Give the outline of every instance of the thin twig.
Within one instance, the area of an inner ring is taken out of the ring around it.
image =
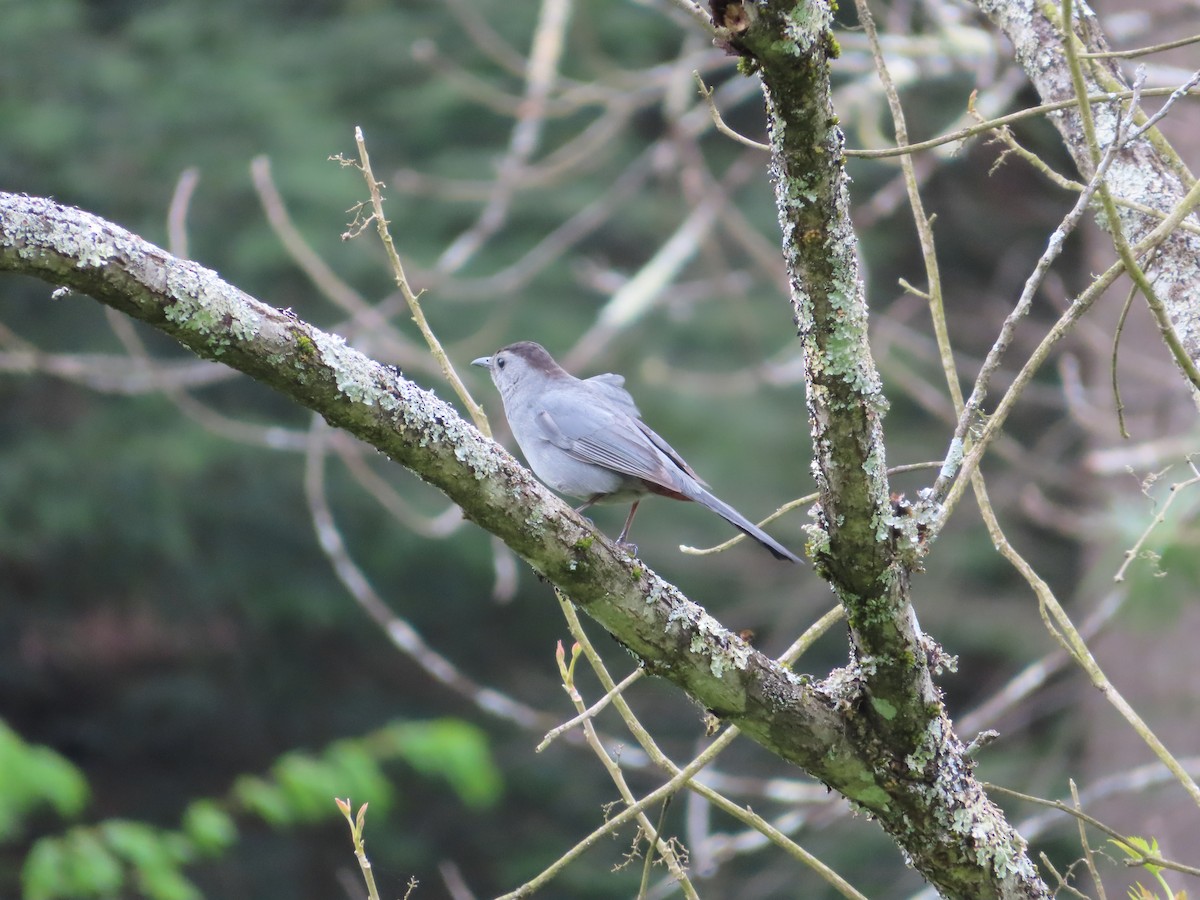
[[[388,638],[393,645],[431,677],[467,699],[485,713],[510,722],[523,729],[543,730],[551,719],[546,713],[527,706],[492,688],[481,686],[468,677],[449,660],[435,651],[408,621],[393,613],[351,557],[334,518],[326,496],[324,474],[325,445],[330,429],[319,416],[313,416],[310,434],[310,445],[305,467],[304,486],[310,517],[321,549],[329,561],[337,578],[368,616]]]
[[[644,900],[649,883],[654,856],[654,851],[660,841],[660,837],[671,798],[669,797],[664,800],[657,824],[653,832],[646,835],[648,848],[645,855],[641,881],[637,895],[637,900]],[[697,896],[693,890],[691,896]]]
[[[497,165],[497,172],[488,201],[474,223],[448,246],[439,258],[435,267],[439,273],[452,273],[461,269],[506,222],[515,192],[512,177],[522,169],[540,144],[545,124],[545,105],[556,83],[565,44],[566,32],[572,9],[572,0],[542,0],[525,71],[525,90],[509,140],[507,151]]]
[[[200,177],[200,170],[196,167],[189,167],[181,172],[171,199],[168,209],[167,224],[169,247],[173,255],[183,259],[189,259],[187,219],[189,206]]]
[[[1200,390],[1200,371],[1182,344],[1165,308],[1130,247],[1107,184],[1100,181],[1098,195],[1109,223],[1114,245],[1129,277],[1133,280],[1145,298],[1159,328],[1160,334],[1178,365],[1196,390]],[[1062,27],[1064,34],[1064,49],[1076,96],[1082,98],[1086,89],[1083,71],[1072,26],[1073,0],[1062,0]],[[1145,75],[1143,68],[1139,66],[1134,86],[1134,96],[1131,102],[1128,120],[1121,118],[1109,150],[1123,148],[1128,141],[1143,133],[1155,119],[1146,120],[1141,131],[1134,132],[1133,125],[1138,109],[1141,90]],[[1078,109],[1082,127],[1094,166],[1098,165],[1101,155],[1090,105],[1080,99]],[[1164,109],[1173,102],[1169,100]]]
[[[967,127],[935,138],[901,147],[893,147],[876,150],[850,149],[843,151],[847,158],[881,159],[905,155],[932,149],[946,144],[964,140],[1002,126],[1078,106],[1079,101],[1072,99],[1040,105],[992,119],[980,124]],[[1133,91],[1126,90],[1087,95],[1086,100],[1090,104],[1109,103],[1119,100],[1131,99]],[[1142,91],[1142,97],[1168,96],[1174,92],[1172,88],[1153,88]],[[1194,90],[1188,94],[1198,93]]]
[[[1048,585],[1005,541],[1000,550],[1018,569],[1036,593],[1043,622],[1051,636],[1073,657],[1092,683],[1133,729],[1138,736],[1174,775],[1196,804],[1200,806],[1200,787],[1187,771],[1107,677],[1095,659],[1086,642],[1069,618]]]
[[[283,197],[274,181],[269,157],[261,155],[251,161],[252,182],[270,227],[287,254],[315,288],[330,302],[351,317],[353,322],[346,335],[369,334],[372,347],[390,354],[393,361],[407,368],[431,369],[429,356],[394,327],[383,313],[364,298],[362,294],[341,278],[311,246],[294,223]]]
[[[1052,182],[1062,189],[1078,193],[1087,187],[1082,183],[1069,178],[1054,170],[1041,158],[1021,145],[1015,138],[1010,129],[1005,126],[996,130],[997,139],[1003,142],[1011,152],[1017,155]],[[1119,206],[1159,220],[1166,216],[1165,212],[1140,202],[1114,195],[1113,200]],[[1192,234],[1200,234],[1200,226],[1184,220],[1178,227]],[[1004,158],[1003,153],[993,168],[1000,165]],[[982,122],[982,117],[977,118]]]
[[[648,865],[657,849],[675,880],[689,900],[700,900],[687,875],[682,861],[671,845],[661,839],[661,821],[656,829],[646,815],[638,814],[637,820],[642,833],[648,836],[649,848],[646,855]],[[605,748],[591,720],[586,718],[583,723],[584,736],[589,746],[600,760],[627,805],[635,803],[634,793],[628,784],[618,762]],[[566,665],[560,642],[558,656],[558,663],[563,684],[576,708],[582,710],[584,706],[583,700],[574,683],[574,663],[580,648],[578,644],[573,648],[571,665]],[[663,815],[671,798],[669,794],[663,801]],[[563,599],[561,592],[557,592],[561,603]]]
[[[759,527],[769,524],[792,510],[810,505],[818,499],[818,494],[814,492],[786,502],[759,523]],[[684,544],[679,547],[681,553],[701,556],[724,552],[746,538],[740,533],[720,544],[706,548],[699,548]],[[889,476],[907,472],[940,468],[943,464],[941,460],[920,463],[906,464],[887,468]]]
[[[364,837],[365,829],[365,818],[368,807],[367,803],[362,804],[356,815],[352,815],[352,809],[349,798],[345,800],[335,797],[335,802],[350,825],[355,854],[365,881],[369,900],[380,900],[380,895],[374,878],[373,867],[366,854]]]
[[[939,269],[931,221],[925,212],[911,155],[905,155],[901,159],[906,188],[919,239],[928,285],[927,299],[935,335],[940,363],[956,413],[963,419],[964,402],[946,320]],[[897,144],[902,147],[908,146],[908,131],[902,105],[882,52],[872,14],[866,0],[856,0],[856,9],[870,46],[877,74],[884,89],[893,121]]]
[[[1126,142],[1135,140],[1151,129],[1168,114],[1172,106],[1200,83],[1200,70],[1196,70],[1188,81],[1173,91],[1160,109],[1130,132]]]
[[[982,408],[993,374],[997,371],[1019,323],[1027,313],[1051,266],[1061,253],[1066,239],[1078,226],[1086,212],[1093,196],[1102,188],[1105,174],[1116,159],[1118,144],[1115,140],[1097,164],[1095,172],[1071,209],[1052,234],[1034,269],[1026,281],[1018,301],[1003,323],[1001,329],[978,374],[971,394],[963,408],[947,453],[947,463],[930,490],[928,497],[932,502],[948,502],[956,479],[964,474],[956,464],[968,450],[968,437]],[[1018,385],[1015,381],[1003,399],[1011,405],[1019,394]],[[990,423],[984,432],[989,442],[998,431]],[[976,447],[970,450],[968,457],[979,452],[979,444],[985,443],[981,438]],[[1063,317],[1059,323],[1066,328],[1074,321],[1075,315],[1068,324]],[[1094,300],[1099,294],[1090,290],[1084,293]],[[948,511],[944,509],[939,518],[944,523]],[[931,533],[937,534],[938,526]],[[1028,361],[1022,371],[1029,367]]]
[[[557,737],[585,721],[593,718],[613,701],[618,694],[622,693],[645,675],[645,669],[637,668],[611,690],[607,691],[598,701],[571,719],[563,723],[546,733],[542,742],[537,745],[535,752],[543,752]]]
[[[636,802],[617,765],[600,743],[590,720],[584,720],[584,732],[587,740],[617,786],[626,804],[624,809],[559,857],[537,876],[498,900],[508,900],[533,894],[559,874],[563,869],[606,835],[614,833],[631,820],[637,819],[648,834],[651,830],[644,818],[645,809],[674,794],[687,779],[683,776],[673,779]],[[582,700],[574,688],[571,672],[560,660],[560,668],[564,673],[564,685],[578,709],[583,709]],[[571,608],[570,601],[556,589],[556,595],[564,609]],[[675,854],[668,848],[663,858],[673,858]],[[680,887],[690,884],[684,875]],[[573,624],[579,624],[576,617]],[[660,840],[660,853],[663,846]]]
[[[1072,657],[1059,646],[1027,665],[987,700],[957,720],[956,725],[961,734],[972,734],[993,725],[1005,714],[1049,683],[1050,679],[1067,665]],[[1130,594],[1125,589],[1114,589],[1107,594],[1080,625],[1079,630],[1085,641],[1090,641],[1110,624],[1123,607]]]
[[[1182,39],[1135,49],[1120,51],[1090,52],[1078,54],[1081,59],[1102,59],[1123,58],[1128,59],[1165,51],[1194,43],[1200,42],[1200,35],[1194,35]]]
[[[734,192],[762,170],[760,164],[747,152],[732,164],[717,184],[707,191],[670,236],[625,284],[612,295],[596,315],[594,324],[578,339],[563,361],[564,368],[578,370],[603,351],[614,338],[640,322],[666,295],[667,289],[687,263],[698,253],[703,241],[719,221]]]
[[[1114,331],[1110,364],[1112,388],[1114,398],[1120,436],[1125,439],[1130,439],[1125,423],[1124,412],[1124,405],[1120,393],[1118,363],[1118,353],[1121,339],[1128,316],[1137,293],[1137,288],[1135,284],[1130,288],[1123,305]]]
[[[1178,863],[1155,856],[1144,855],[1136,850],[1136,846],[1129,838],[1097,819],[1062,801],[1047,799],[1023,793],[1003,786],[984,782],[983,787],[989,792],[995,792],[1006,795],[1071,816],[1095,828],[1119,843],[1136,857],[1135,865],[1157,865],[1187,874],[1200,876],[1200,868]]]
[[[359,156],[358,165],[366,181],[370,195],[374,221],[389,260],[395,280],[412,314],[413,319],[441,368],[442,373],[466,408],[477,428],[490,438],[491,433],[485,412],[470,394],[458,375],[436,336],[426,320],[417,295],[410,286],[383,212],[382,183],[376,180],[371,169],[365,141],[361,127],[355,126],[355,138]]]
[[[1135,543],[1125,554],[1125,559],[1113,577],[1114,582],[1121,583],[1125,580],[1126,570],[1140,555],[1142,549],[1152,533],[1157,527],[1165,522],[1167,514],[1172,505],[1183,493],[1185,489],[1200,483],[1200,475],[1171,485],[1167,497],[1158,512],[1144,530]]]
[[[1102,881],[1096,866],[1093,852],[1087,837],[1086,826],[1082,819],[1077,819],[1079,837],[1081,846],[1084,852],[1084,861],[1099,895],[1100,900],[1107,900]],[[1069,787],[1072,798],[1072,805],[1077,812],[1082,812],[1082,808],[1077,787],[1074,780],[1070,778]]]
[[[946,517],[965,488],[964,475],[970,477],[978,466],[990,441],[1003,425],[1015,402],[1052,349],[1082,315],[1121,273],[1123,265],[1118,261],[1102,274],[1075,300],[1033,352],[985,425],[973,448],[962,460],[960,476],[952,486],[930,529],[934,534],[944,527]],[[1009,558],[1038,595],[1040,611],[1051,633],[1083,666],[1096,686],[1106,693],[1110,701],[1171,770],[1194,798],[1200,803],[1200,790],[1176,761],[1105,678],[1087,648],[1086,643],[1074,628],[1045,583],[1013,550]],[[1141,241],[1135,249],[1138,254],[1146,252],[1171,234],[1177,221],[1189,214],[1200,198],[1199,181],[1164,222]],[[1051,614],[1059,623],[1062,633],[1050,623]]]
[[[838,874],[762,817],[730,800],[701,781],[691,778],[708,765],[736,739],[740,732],[737,726],[729,726],[701,753],[681,769],[662,752],[653,738],[636,717],[621,694],[617,694],[613,704],[634,737],[654,762],[672,776],[671,784],[678,783],[681,775],[687,773],[686,786],[729,815],[762,834],[792,857],[811,868],[845,897],[860,900],[866,899]],[[567,597],[559,596],[560,604],[572,631],[605,689],[611,692],[614,686],[611,678],[579,622],[578,616]],[[790,665],[823,634],[845,615],[842,607],[838,606],[830,610],[808,629],[779,659],[781,664]]]
[[[444,539],[461,529],[465,523],[461,510],[456,504],[451,504],[442,512],[433,516],[425,516],[414,510],[402,494],[372,468],[365,457],[365,445],[357,441],[337,440],[331,442],[334,451],[351,476],[369,496],[408,530],[423,537],[434,539]]]
[[[713,98],[713,91],[706,84],[698,71],[694,70],[693,75],[701,95],[705,99],[713,124],[720,133],[750,148],[770,153],[770,146],[742,135],[730,127],[724,120]]]
[[[710,15],[693,0],[669,0],[673,5],[683,11],[710,35],[716,38],[722,36],[725,30],[714,23]]]

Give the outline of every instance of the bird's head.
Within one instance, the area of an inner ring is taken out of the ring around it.
[[[569,377],[541,345],[530,341],[521,341],[502,348],[492,355],[473,360],[471,365],[487,368],[498,390],[505,394],[535,380]]]

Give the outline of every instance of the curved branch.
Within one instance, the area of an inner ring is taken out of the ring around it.
[[[539,483],[504,450],[478,432],[441,399],[290,313],[270,306],[223,282],[212,270],[179,258],[96,216],[44,199],[0,193],[0,269],[29,275],[85,293],[172,336],[201,357],[215,359],[270,386],[375,447],[445,493],[473,521],[500,537],[532,566],[647,663],[652,671],[676,683],[717,715],[736,723],[749,735],[780,756],[802,766],[836,788],[853,794],[875,779],[866,763],[853,760],[833,687],[820,689],[799,679],[731,633],[639,561],[630,559]]]

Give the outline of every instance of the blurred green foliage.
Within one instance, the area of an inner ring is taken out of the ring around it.
[[[234,815],[257,816],[278,830],[328,819],[333,798],[347,796],[369,797],[376,815],[385,815],[395,801],[394,782],[384,773],[383,764],[399,760],[408,764],[420,777],[445,779],[468,806],[478,811],[496,804],[502,785],[482,732],[466,722],[447,720],[394,723],[362,738],[338,740],[318,756],[293,750],[272,764],[270,777],[243,776],[233,786],[226,800],[196,799],[185,807],[179,830],[159,828],[143,822],[115,819],[71,827],[63,835],[41,837],[32,844],[21,869],[22,889],[27,900],[52,900],[134,894],[158,900],[191,900],[203,895],[182,870],[202,857],[220,857],[237,844],[238,830]],[[27,815],[41,802],[52,805],[62,818],[75,819],[87,798],[86,784],[78,770],[44,747],[30,747],[4,728],[0,756],[5,772],[0,798],[11,807],[4,812],[2,840],[13,840]],[[9,774],[28,779],[25,785],[8,784]]]
[[[0,842],[11,841],[19,835],[24,820],[40,808],[49,807],[63,818],[73,818],[81,812],[89,798],[87,782],[82,773],[68,761],[48,747],[30,745],[4,723],[0,721]]]

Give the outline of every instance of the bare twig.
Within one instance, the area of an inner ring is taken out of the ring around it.
[[[774,521],[790,511],[810,505],[818,499],[818,494],[814,492],[787,502],[758,523],[760,528]],[[722,543],[708,548],[699,548],[688,545],[680,545],[680,552],[691,555],[707,555],[723,552],[744,540],[746,535],[739,534]],[[888,468],[888,476],[909,472],[940,468],[942,464],[941,460],[921,463],[907,464]]]
[[[1062,801],[1046,799],[1026,794],[996,784],[985,784],[986,788],[1030,803],[1048,808],[1072,817],[1102,832],[1121,845],[1134,851],[1134,865],[1157,865],[1187,874],[1200,876],[1200,868],[1194,867],[1157,857],[1142,854],[1136,850],[1136,845],[1130,838],[1084,812],[1076,806]]]
[[[1200,35],[1194,35],[1173,41],[1158,44],[1145,47],[1121,51],[1090,52],[1078,54],[1082,59],[1131,58],[1157,53],[1200,42]]]
[[[877,159],[901,156],[932,149],[945,144],[958,142],[1008,124],[1076,107],[1079,101],[1074,98],[1040,105],[992,119],[977,125],[969,126],[941,136],[920,142],[877,150],[849,149],[843,151],[848,158]],[[1090,104],[1110,103],[1133,98],[1133,92],[1129,90],[1118,90],[1099,94],[1088,95],[1085,100]],[[1171,95],[1175,89],[1167,88],[1143,89],[1142,97]],[[1190,93],[1197,93],[1194,88]]]
[[[1097,164],[1095,173],[1071,210],[1052,234],[1011,313],[1006,318],[1001,330],[980,371],[970,397],[966,403],[948,450],[945,467],[930,490],[928,500],[944,503],[933,532],[940,530],[956,500],[962,477],[970,474],[966,463],[972,459],[977,460],[988,443],[999,431],[994,425],[1003,408],[1005,416],[1030,377],[1056,343],[1125,267],[1119,262],[1099,278],[1075,302],[1046,337],[1033,356],[1027,361],[984,428],[976,444],[964,459],[969,431],[975,427],[990,381],[1011,341],[1018,322],[1025,316],[1051,265],[1061,252],[1066,237],[1078,226],[1094,193],[1100,189],[1104,175],[1116,157],[1118,146],[1115,140]],[[1139,255],[1166,238],[1174,229],[1176,223],[1187,217],[1200,195],[1194,188],[1182,204],[1140,243]]]
[[[594,717],[612,702],[614,698],[644,676],[646,670],[637,668],[611,690],[607,691],[600,699],[571,719],[557,726],[549,731],[534,750],[539,753],[543,751],[559,736],[574,727]]]
[[[866,899],[835,872],[762,817],[732,802],[693,776],[699,773],[736,739],[740,732],[736,726],[727,727],[703,752],[682,768],[675,765],[658,747],[653,738],[633,713],[621,693],[615,693],[613,705],[637,741],[656,764],[672,775],[671,781],[638,802],[638,806],[643,808],[663,796],[671,795],[683,784],[749,827],[763,834],[792,857],[810,867],[846,898]],[[612,694],[615,685],[579,622],[578,617],[568,598],[559,594],[560,605],[571,629],[606,691]],[[779,659],[782,664],[790,665],[825,632],[844,616],[844,610],[839,606],[833,608],[807,629]],[[580,852],[585,849],[582,842],[576,849]],[[598,832],[586,840],[598,839]]]
[[[250,166],[252,181],[268,223],[290,258],[324,297],[353,318],[347,336],[358,335],[367,337],[369,348],[375,352],[382,351],[404,367],[432,371],[429,356],[397,330],[377,306],[373,306],[355,289],[338,276],[325,260],[310,246],[292,220],[286,204],[273,179],[269,156],[254,157]]]
[[[1171,485],[1166,499],[1161,506],[1158,511],[1130,549],[1125,552],[1125,558],[1118,570],[1113,577],[1114,582],[1120,583],[1124,582],[1127,569],[1134,561],[1140,557],[1142,549],[1155,529],[1165,522],[1167,514],[1174,502],[1183,494],[1185,490],[1200,483],[1200,473],[1197,476]],[[1193,472],[1197,471],[1193,463]]]
[[[699,92],[704,99],[708,108],[714,125],[720,133],[750,148],[766,152],[770,152],[770,146],[742,135],[731,128],[725,122],[713,99],[713,92],[706,84],[698,71],[693,71],[693,75],[698,86]]]
[[[168,208],[167,224],[168,238],[168,245],[176,256],[185,259],[189,258],[187,219],[189,206],[200,177],[200,170],[195,167],[189,167],[180,174]]]
[[[510,136],[508,151],[499,164],[490,199],[473,226],[461,234],[441,255],[436,266],[437,270],[444,273],[453,273],[463,267],[506,220],[513,196],[511,175],[526,165],[539,144],[544,123],[544,106],[556,80],[572,6],[571,0],[542,0],[526,70],[526,90],[516,123]]]
[[[1184,84],[1172,91],[1162,106],[1151,116],[1131,131],[1127,137],[1127,141],[1135,140],[1156,126],[1169,112],[1178,101],[1190,93],[1200,82],[1200,70],[1197,70]]]
[[[1200,390],[1200,370],[1185,349],[1162,302],[1141,267],[1123,231],[1112,196],[1105,182],[1101,180],[1098,185],[1098,195],[1108,220],[1115,247],[1128,275],[1137,285],[1153,315],[1163,339],[1178,365],[1195,389]],[[1076,96],[1082,99],[1087,89],[1072,24],[1073,0],[1062,0],[1062,27],[1065,37],[1063,45]],[[1143,131],[1133,132],[1133,122],[1136,118],[1144,72],[1139,66],[1127,122],[1122,118],[1108,151],[1114,153],[1149,128],[1156,119],[1145,120]],[[1099,168],[1101,153],[1090,105],[1080,99],[1078,109],[1081,124],[1093,165]],[[1160,114],[1164,112],[1174,101],[1168,100]],[[1200,73],[1193,77],[1200,80]]]
[[[434,650],[408,621],[396,615],[377,593],[367,577],[352,559],[335,521],[325,493],[324,469],[325,445],[329,432],[328,425],[314,415],[309,437],[310,444],[305,466],[304,485],[310,515],[319,545],[329,561],[336,576],[351,596],[397,648],[431,677],[467,699],[485,713],[510,722],[524,729],[542,730],[553,720],[545,713],[527,706],[490,687],[481,686],[468,677],[449,660]]]
[[[483,409],[470,394],[425,318],[418,296],[409,285],[403,266],[388,228],[388,223],[383,213],[382,183],[376,180],[371,169],[362,129],[356,126],[355,136],[359,157],[358,167],[363,172],[371,198],[372,217],[388,257],[394,278],[412,314],[413,319],[441,368],[444,377],[467,409],[476,427],[487,436],[491,435],[490,427]]]
[[[636,817],[642,832],[648,837],[647,865],[655,850],[662,856],[672,876],[690,900],[698,900],[698,896],[683,868],[682,862],[671,844],[661,839],[661,822],[656,828],[644,813],[639,813]],[[636,800],[622,772],[619,764],[605,748],[596,731],[590,717],[582,716],[583,728],[586,741],[601,762],[627,806],[635,805]],[[578,643],[572,649],[570,665],[566,663],[564,650],[560,641],[556,656],[563,686],[578,711],[584,712],[585,704],[574,683],[575,664],[581,648]],[[570,604],[560,592],[556,591],[561,604]],[[670,794],[663,799],[664,805],[670,801]]]
[[[1107,900],[1102,881],[1095,863],[1094,855],[1088,839],[1085,825],[1083,819],[1077,819],[1079,837],[1081,846],[1084,851],[1084,859],[1086,867],[1091,876],[1098,893],[1099,900]],[[1077,788],[1072,778],[1069,783],[1073,807],[1077,813],[1082,813],[1082,809]]]

